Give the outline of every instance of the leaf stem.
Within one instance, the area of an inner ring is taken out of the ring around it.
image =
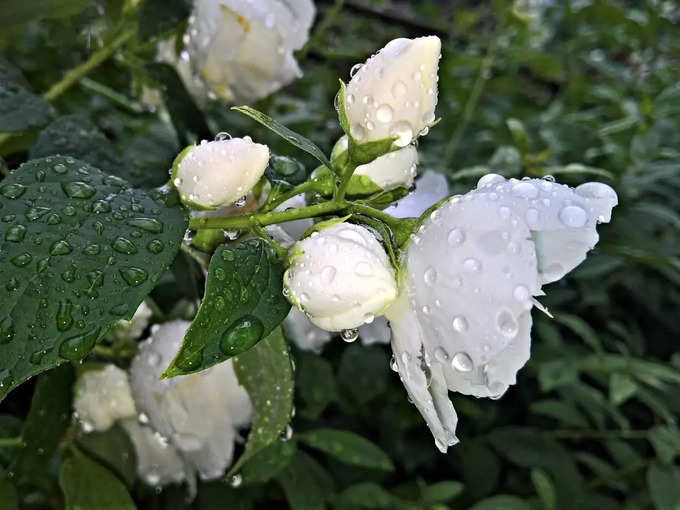
[[[344,200],[345,195],[351,179],[356,169],[359,165],[355,164],[349,160],[342,170],[341,177],[342,175],[342,179],[339,185],[336,189],[334,195],[334,200]]]
[[[23,440],[21,436],[14,437],[0,438],[0,448],[6,448],[19,447],[23,446]]]
[[[103,63],[136,34],[136,27],[124,30],[108,44],[96,51],[83,63],[67,72],[62,79],[50,87],[50,89],[43,94],[45,100],[52,101],[65,92],[81,79],[94,69]]]
[[[270,202],[266,204],[262,211],[263,212],[268,212],[274,209],[281,204],[290,199],[300,194],[317,190],[316,183],[312,180],[307,180],[299,185],[277,196]]]

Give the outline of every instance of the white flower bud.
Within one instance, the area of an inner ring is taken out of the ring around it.
[[[173,173],[173,183],[179,191],[183,201],[195,207],[211,209],[232,204],[247,194],[263,175],[269,160],[269,151],[268,146],[252,142],[249,137],[203,142],[180,155],[175,163]]]
[[[396,137],[395,145],[403,148],[421,135],[426,133],[426,129],[435,122],[435,109],[437,102],[437,78],[438,66],[441,50],[441,42],[435,35],[413,39],[400,38],[391,41],[355,72],[347,86],[344,100],[350,135],[359,143]]]
[[[292,52],[301,48],[308,39],[311,25],[315,15],[315,8],[312,0],[259,0],[255,2],[248,0],[197,0],[194,4],[194,9],[185,39],[190,58],[200,77],[215,94],[225,101],[251,102],[266,96],[302,75]]]
[[[76,392],[73,405],[76,414],[84,431],[104,431],[111,427],[116,420],[136,416],[136,410],[126,372],[112,364],[110,364],[101,369],[88,370],[81,376],[76,386]]]
[[[396,297],[396,285],[394,271],[380,242],[364,227],[346,223],[341,223],[326,228],[301,241],[293,247],[291,265],[284,275],[284,283],[290,300],[309,317],[312,323],[326,331],[337,331],[353,329],[373,320],[375,316],[382,314],[384,310]]]
[[[516,373],[530,357],[531,307],[538,303],[532,296],[542,295],[541,285],[560,278],[582,261],[598,240],[596,225],[609,220],[618,197],[610,187],[600,183],[587,183],[575,189],[544,179],[509,180],[493,174],[481,178],[475,191],[452,198],[434,212],[422,225],[407,250],[405,276],[398,301],[386,314],[391,323],[393,334],[392,344],[398,371],[412,399],[425,418],[441,451],[456,442],[455,431],[457,418],[446,392],[451,390],[479,397],[499,398],[516,380]]]
[[[449,193],[449,189],[446,177],[438,173],[431,170],[426,170],[415,182],[415,190],[395,204],[387,208],[385,212],[398,218],[417,217],[421,216],[428,208],[447,197]]]
[[[107,338],[112,341],[118,341],[135,340],[139,338],[148,325],[153,312],[143,300],[129,321],[124,319],[119,320],[111,329],[107,334]]]
[[[353,175],[358,176],[364,176],[370,178],[372,182],[384,190],[388,191],[395,188],[400,187],[411,188],[417,172],[418,158],[418,152],[414,145],[409,145],[400,149],[388,153],[378,157],[369,163],[357,167]],[[339,154],[348,149],[348,137],[345,135],[336,142],[332,152],[332,160],[339,156]]]
[[[173,445],[190,468],[198,472],[202,479],[215,479],[222,475],[231,462],[238,428],[249,424],[252,417],[252,407],[246,391],[239,385],[230,360],[221,363],[199,373],[162,380],[160,375],[174,357],[180,346],[190,322],[174,321],[153,328],[151,338],[141,344],[140,351],[133,361],[130,370],[132,392],[139,411],[144,413],[150,425]]]

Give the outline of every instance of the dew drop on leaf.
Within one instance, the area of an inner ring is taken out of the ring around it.
[[[140,268],[132,267],[122,269],[118,271],[122,277],[127,284],[133,287],[139,286],[146,281],[148,276],[146,271]]]
[[[257,343],[262,337],[264,330],[264,326],[258,318],[252,316],[246,315],[230,326],[221,337],[220,346],[221,351],[226,355],[233,355],[248,349]]]

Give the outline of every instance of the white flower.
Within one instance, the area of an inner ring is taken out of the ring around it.
[[[74,409],[82,427],[85,432],[98,431],[104,431],[111,427],[116,420],[136,416],[136,410],[126,372],[111,363],[100,369],[88,370],[81,376],[76,386],[76,392],[74,400]]]
[[[192,64],[208,87],[224,101],[250,102],[264,97],[303,75],[292,53],[302,47],[309,37],[309,31],[315,15],[315,7],[311,0],[196,0],[185,39]]]
[[[107,338],[113,341],[135,340],[139,338],[148,325],[153,312],[143,300],[129,321],[124,319],[119,320],[111,329],[107,334]]]
[[[322,230],[296,244],[291,254],[291,264],[284,276],[284,283],[290,299],[300,310],[304,311],[315,325],[328,331],[338,331],[356,328],[380,315],[396,296],[396,285],[394,271],[382,246],[366,228],[348,223],[339,223]]]
[[[238,428],[249,424],[252,417],[252,407],[246,391],[239,385],[230,360],[226,361],[199,373],[162,380],[158,377],[171,361],[179,348],[190,322],[174,321],[153,328],[150,339],[141,344],[139,355],[133,360],[130,370],[132,392],[139,411],[145,414],[151,426],[174,446],[192,471],[197,471],[202,479],[215,479],[222,475],[231,462]]]
[[[418,154],[416,147],[413,145],[409,145],[400,149],[388,153],[378,157],[369,163],[357,167],[353,175],[368,177],[375,184],[384,190],[390,190],[399,187],[411,188],[417,172]],[[348,137],[345,135],[336,142],[332,152],[332,161],[341,155],[340,154],[348,149]]]
[[[391,324],[393,334],[392,343],[397,369],[412,399],[428,423],[437,445],[442,451],[455,442],[456,415],[448,396],[448,389],[475,396],[498,398],[515,382],[516,373],[530,357],[531,307],[538,303],[532,296],[542,295],[541,285],[560,278],[582,261],[598,240],[596,224],[610,220],[612,207],[617,204],[617,195],[609,186],[599,183],[587,183],[574,189],[548,180],[535,179],[515,180],[491,174],[481,178],[476,189],[463,196],[453,197],[429,216],[409,245],[405,259],[405,275],[397,302],[386,314]]]
[[[138,477],[150,486],[161,487],[173,483],[179,483],[190,477],[184,461],[174,446],[158,433],[154,431],[151,427],[140,425],[136,419],[127,419],[120,422],[122,426],[126,430],[134,446],[137,459],[137,471]]]
[[[421,216],[428,208],[447,197],[449,193],[448,183],[446,179],[443,175],[428,169],[415,181],[416,189],[397,203],[387,208],[385,212],[398,218],[417,217]]]
[[[391,337],[391,331],[386,318],[384,317],[377,317],[373,322],[364,325],[360,327],[358,333],[362,343],[364,346],[368,346],[376,344],[389,344]]]
[[[331,333],[320,328],[311,323],[303,313],[293,306],[283,323],[283,328],[287,338],[293,342],[300,350],[320,353],[324,345],[331,340]]]
[[[179,155],[173,169],[173,182],[179,191],[183,201],[197,207],[211,209],[232,204],[247,194],[263,175],[269,160],[269,148],[265,145],[254,143],[249,137],[205,142],[191,148]]]
[[[435,109],[437,101],[437,79],[438,63],[441,51],[441,42],[435,35],[413,39],[400,38],[391,41],[355,72],[347,86],[344,101],[350,134],[358,143],[396,137],[395,146],[404,147],[426,131],[435,121]]]

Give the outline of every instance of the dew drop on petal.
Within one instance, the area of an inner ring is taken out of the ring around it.
[[[436,282],[437,278],[437,274],[436,270],[432,267],[429,267],[425,272],[423,277],[425,282],[428,286],[433,286]]]
[[[473,366],[472,360],[468,354],[464,352],[458,352],[452,357],[451,364],[454,369],[460,372],[468,372],[472,370]]]
[[[562,208],[559,214],[559,217],[563,224],[572,228],[579,228],[585,226],[587,219],[587,213],[582,207],[575,205],[570,205]]]
[[[452,325],[454,330],[460,333],[467,331],[468,327],[468,323],[466,319],[462,316],[460,315],[453,318]]]
[[[449,232],[447,239],[450,246],[458,246],[462,244],[465,240],[465,233],[461,229],[457,228],[452,228]]]
[[[384,123],[392,122],[391,121],[393,117],[393,111],[392,107],[387,104],[382,104],[377,108],[376,113],[376,118],[379,122]]]
[[[497,326],[502,335],[509,339],[513,338],[517,335],[519,326],[517,322],[511,313],[507,310],[502,310],[499,314],[497,318]]]
[[[472,258],[468,258],[463,261],[463,267],[466,272],[471,273],[479,272],[481,268],[481,264],[478,259]]]
[[[341,337],[343,341],[350,343],[355,341],[358,337],[358,330],[356,329],[346,329],[341,332]]]

